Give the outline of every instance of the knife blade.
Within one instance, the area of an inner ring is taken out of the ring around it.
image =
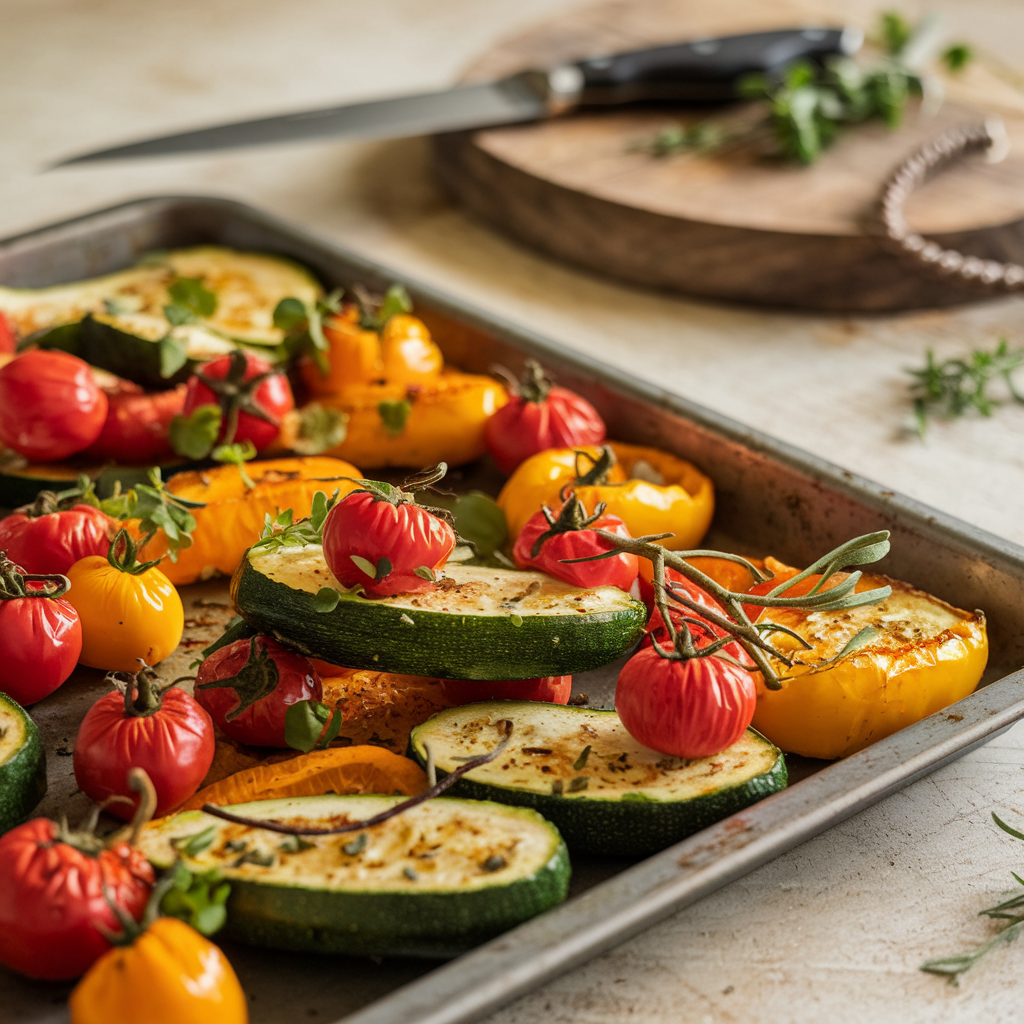
[[[51,166],[58,167],[99,161],[193,153],[339,136],[396,137],[518,123],[555,116],[572,110],[659,101],[714,103],[737,99],[737,82],[748,73],[773,73],[798,59],[820,62],[830,55],[850,55],[858,50],[864,38],[858,29],[848,28],[798,28],[692,40],[671,45],[599,56],[540,70],[528,70],[491,83],[459,86],[446,90],[279,115],[154,138],[73,156]]]

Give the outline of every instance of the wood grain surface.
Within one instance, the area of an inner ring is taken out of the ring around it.
[[[933,113],[913,104],[898,131],[873,122],[849,130],[811,168],[766,158],[751,146],[719,154],[684,153],[659,159],[639,148],[668,125],[743,115],[733,107],[726,113],[664,107],[575,114],[533,124],[443,135],[434,144],[439,178],[464,206],[508,233],[563,260],[629,282],[733,301],[841,311],[902,309],[949,305],[974,299],[977,294],[885,251],[874,232],[873,207],[881,184],[894,166],[923,142],[952,126],[974,123],[995,112],[1003,118],[1011,140],[1011,155],[999,165],[973,160],[929,182],[907,205],[910,224],[947,246],[987,258],[1022,261],[1024,249],[1024,95],[987,60],[977,60],[958,76],[943,79],[947,100]],[[489,51],[466,71],[467,80],[490,80],[520,69],[685,38],[807,24],[844,24],[841,9],[803,0],[776,0],[771,6],[751,0],[610,0],[561,14]]]

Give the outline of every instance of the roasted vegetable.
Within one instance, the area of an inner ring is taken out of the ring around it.
[[[614,442],[602,448],[552,449],[530,457],[517,468],[502,490],[497,501],[506,513],[510,534],[514,539],[541,506],[560,506],[563,491],[573,491],[589,510],[604,502],[607,514],[621,518],[633,537],[669,533],[674,535],[660,542],[672,550],[692,548],[700,541],[710,525],[714,509],[714,492],[711,480],[690,463],[657,449]]]
[[[47,787],[45,754],[38,729],[26,711],[8,695],[0,692],[0,835],[24,820],[45,795]]]

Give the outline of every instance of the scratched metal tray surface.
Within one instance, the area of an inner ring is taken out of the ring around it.
[[[248,993],[253,1024],[343,1020],[348,1024],[455,1024],[472,1021],[635,934],[979,745],[1024,716],[1024,596],[1024,549],[926,507],[724,417],[403,278],[451,363],[483,373],[495,362],[517,371],[526,357],[537,357],[566,385],[586,395],[605,416],[611,437],[663,447],[693,461],[715,480],[718,507],[708,545],[752,553],[769,553],[800,566],[853,535],[886,528],[892,532],[892,550],[880,569],[965,608],[983,608],[988,616],[992,655],[982,688],[956,705],[833,765],[792,758],[791,787],[642,862],[575,858],[572,896],[565,904],[448,963],[308,956],[223,944]],[[122,269],[150,250],[206,243],[280,253],[311,267],[330,286],[359,281],[379,287],[401,276],[253,208],[219,198],[175,197],[138,200],[0,243],[0,284],[39,287]],[[52,789],[41,810],[53,814],[60,799],[81,807],[66,756],[76,723],[97,694],[95,680],[60,691],[32,709],[47,742]],[[23,1024],[67,1021],[66,986],[29,982],[0,969],[0,1021]],[[574,680],[594,705],[611,705],[615,665]],[[227,591],[222,582],[188,589],[185,606],[204,607]]]

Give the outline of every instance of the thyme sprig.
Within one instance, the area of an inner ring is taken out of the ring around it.
[[[1013,400],[1024,404],[1024,395],[1014,384],[1013,373],[1024,364],[1024,349],[1010,349],[1006,339],[1001,339],[994,351],[974,350],[966,357],[956,357],[938,361],[931,349],[927,350],[925,367],[906,371],[914,380],[910,385],[916,429],[921,438],[926,434],[929,417],[940,416],[947,419],[957,419],[972,410],[988,418],[1002,402],[988,391],[989,385],[998,380],[1004,382]]]
[[[958,955],[928,961],[921,966],[921,971],[946,976],[953,985],[958,984],[959,976],[973,966],[986,954],[998,946],[1012,942],[1024,931],[1024,891],[995,906],[980,911],[979,916],[1010,922],[994,936],[971,951]],[[1016,839],[1024,840],[1024,834],[1005,823],[993,812],[992,817],[998,827]],[[1024,887],[1024,879],[1015,872],[1011,872],[1016,882]]]
[[[854,538],[827,553],[794,577],[784,580],[763,596],[729,591],[686,560],[697,557],[726,557],[746,567],[757,584],[771,579],[741,556],[704,551],[669,551],[656,542],[672,535],[667,534],[630,538],[599,529],[593,531],[612,547],[648,559],[652,562],[655,600],[671,642],[667,648],[652,640],[653,647],[661,657],[671,660],[715,656],[732,661],[724,647],[737,640],[763,677],[767,689],[780,689],[785,678],[778,675],[768,660],[770,656],[790,668],[798,662],[772,645],[767,638],[773,633],[783,633],[797,641],[804,650],[811,646],[788,627],[769,621],[752,622],[743,605],[829,611],[873,604],[892,595],[890,585],[859,592],[855,589],[863,574],[858,569],[833,585],[829,585],[836,573],[845,568],[873,563],[889,553],[889,531],[880,531]],[[676,616],[678,627],[670,613],[671,601],[721,630],[723,637],[699,649],[690,629],[692,618]],[[721,615],[665,582],[665,566],[669,566],[714,598],[727,613]],[[822,576],[804,596],[793,596],[786,592],[816,573]],[[865,643],[874,635],[863,629],[858,636]],[[851,653],[849,643],[843,653]]]

